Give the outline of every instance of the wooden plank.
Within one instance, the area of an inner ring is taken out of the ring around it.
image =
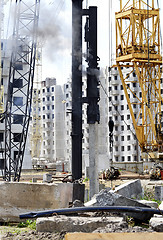
[[[104,240],[140,240],[162,240],[163,238],[163,233],[144,233],[138,232],[140,233],[67,233],[65,236],[65,240],[99,240],[97,239]]]

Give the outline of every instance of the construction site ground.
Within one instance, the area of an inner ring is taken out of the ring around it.
[[[22,240],[29,239],[33,240],[38,239],[48,239],[59,240],[64,239],[65,235],[65,232],[55,233],[38,232],[34,229],[30,230],[32,229],[28,227],[23,228],[18,227],[18,224],[11,225],[10,223],[3,223],[0,227],[0,239],[11,240],[11,239],[16,240],[20,239]],[[107,180],[102,179],[101,175],[99,179],[100,185],[101,183],[103,187],[109,187],[114,189],[115,187],[120,185],[128,181],[130,181],[134,179],[141,179],[141,183],[143,188],[148,192],[151,194],[154,194],[154,189],[155,185],[161,185],[163,184],[163,180],[159,180],[155,181],[149,179],[149,175],[140,175],[136,173],[133,173],[125,171],[121,171],[121,174],[119,178],[113,181]],[[43,174],[48,173],[52,174],[52,182],[57,183],[62,182],[63,178],[68,174],[66,173],[55,172],[55,170],[45,170],[47,171],[39,170],[32,170],[30,171],[23,171],[22,173],[21,182],[32,182],[34,177],[36,180],[37,178],[37,182],[43,182]],[[111,229],[107,229],[103,232],[128,232],[126,233],[132,232],[136,233],[137,232],[144,232],[148,233],[149,232],[153,232],[151,228],[146,228],[139,226],[129,226],[124,228],[123,226],[114,226],[109,228]],[[85,184],[85,188],[89,190],[89,184],[87,180],[83,178],[83,183]],[[107,239],[102,237],[99,239]],[[80,237],[76,238],[80,240]],[[91,238],[87,237],[89,238],[87,239],[93,239]],[[70,239],[72,238],[68,238],[66,239]]]
[[[20,180],[21,182],[26,181],[32,181],[32,178],[35,178],[39,181],[37,182],[42,182],[43,178],[43,175],[47,173],[52,174],[52,180],[55,182],[61,182],[66,175],[68,175],[68,173],[64,172],[56,172],[55,169],[51,169],[41,170],[37,169],[39,170],[26,170],[22,171],[21,180]],[[123,170],[120,170],[120,174],[121,173],[118,179],[119,180],[113,180],[113,182],[115,182],[123,180],[140,179],[149,179],[149,175],[147,174],[143,175],[137,174],[139,173],[134,173]],[[102,181],[102,173],[99,177],[100,181]],[[83,180],[85,179],[83,175]],[[108,182],[110,181],[105,181]]]

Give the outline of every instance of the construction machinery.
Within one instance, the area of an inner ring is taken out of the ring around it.
[[[154,165],[150,170],[149,172],[150,178],[151,179],[159,180],[162,179],[163,171],[162,167],[156,164],[154,164]]]
[[[21,172],[25,149],[31,111],[31,107],[34,75],[36,53],[37,33],[38,22],[39,14],[40,0],[34,0],[29,2],[21,0],[17,0],[15,4],[15,19],[14,24],[13,37],[12,41],[13,45],[10,63],[9,74],[7,97],[5,115],[5,149],[4,180],[9,181],[19,181]],[[19,124],[19,129],[17,128],[16,124]]]
[[[103,179],[106,180],[111,180],[116,179],[120,176],[120,172],[119,169],[112,166],[108,169],[104,170],[102,174],[103,174]]]
[[[151,159],[159,159],[163,158],[163,134],[162,121],[163,113],[161,110],[162,97],[161,96],[161,85],[162,63],[162,59],[160,49],[160,28],[159,7],[156,8],[156,4],[154,0],[149,0],[145,1],[141,0],[130,0],[128,1],[120,0],[120,11],[115,13],[116,29],[116,62],[124,91],[126,97],[136,134],[142,153],[142,159],[146,155]],[[132,87],[135,83],[139,88],[140,94],[135,93]],[[134,110],[135,108],[139,109],[136,115]],[[122,69],[128,69],[128,73],[127,73]]]

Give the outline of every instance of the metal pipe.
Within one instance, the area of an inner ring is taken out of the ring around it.
[[[128,212],[137,213],[147,213],[163,215],[163,210],[161,210],[150,208],[135,207],[117,206],[103,206],[99,207],[83,207],[69,208],[59,209],[49,210],[34,212],[30,212],[22,214],[19,215],[20,219],[35,218],[39,217],[52,216],[53,214],[62,215],[66,215],[75,213],[88,212],[107,212],[120,213],[118,212],[125,213],[130,213]]]
[[[72,135],[71,133],[72,141],[72,174],[75,180],[80,179],[82,176],[82,0],[72,0]]]

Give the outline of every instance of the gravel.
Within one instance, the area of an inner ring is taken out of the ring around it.
[[[47,233],[43,232],[32,231],[28,232],[18,233],[12,233],[8,232],[0,239],[5,240],[42,240],[40,239],[45,240],[51,239],[56,240],[60,240],[64,239],[65,233],[61,232],[62,233],[51,233],[45,232]]]
[[[63,240],[66,233],[64,232],[58,233],[40,232],[34,231],[30,231],[28,232],[16,233],[12,233],[8,232],[0,239],[5,240],[42,240],[40,239],[46,240],[50,239],[57,240]],[[101,233],[120,232],[154,232],[151,228],[147,228],[136,226],[132,227],[125,221],[120,222],[122,223],[114,224],[108,224],[106,227],[102,228],[98,228],[93,232],[96,233]]]
[[[119,232],[155,232],[151,229],[153,228],[146,228],[137,226],[131,227],[128,223],[124,221],[125,222],[120,222],[122,223],[111,225],[113,224],[109,224],[104,228],[99,228],[94,231],[94,233],[104,233]]]

